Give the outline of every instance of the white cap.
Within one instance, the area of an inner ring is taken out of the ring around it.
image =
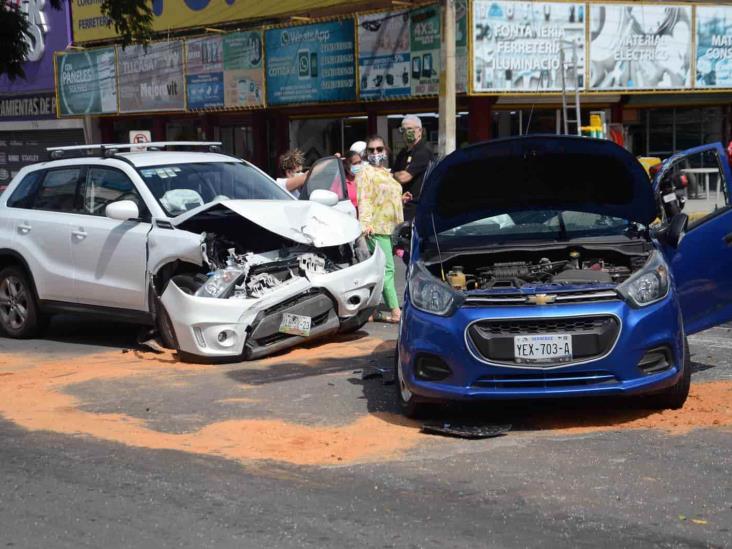
[[[414,123],[418,128],[422,128],[422,125],[421,120],[418,116],[409,114],[405,116],[402,120],[401,124],[404,125],[404,123],[409,121]]]
[[[362,156],[366,149],[367,145],[365,141],[355,141],[351,146],[349,150],[355,152]]]

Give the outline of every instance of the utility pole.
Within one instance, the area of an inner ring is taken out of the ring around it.
[[[442,24],[442,33],[439,94],[439,129],[438,154],[441,158],[456,150],[456,65],[455,61],[456,39],[456,15],[455,0],[441,0]]]

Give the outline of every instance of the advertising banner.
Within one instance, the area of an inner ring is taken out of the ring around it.
[[[259,107],[264,105],[264,83],[262,34],[258,31],[236,33],[223,36],[223,69],[224,103],[227,108]]]
[[[103,48],[75,53],[66,53],[57,56],[56,63],[58,90],[59,115],[84,115],[113,113],[117,112],[117,99],[115,53],[114,48]]]
[[[187,71],[186,80],[188,109],[193,110],[224,107],[223,51],[223,40],[221,36],[192,39],[186,42],[186,63]]]
[[[399,96],[407,96],[411,94],[410,28],[408,11],[398,11],[359,16],[358,21],[359,64],[360,84],[360,97],[366,99],[385,98]]]
[[[118,49],[119,101],[119,111],[124,113],[185,110],[184,85],[183,41],[173,41],[149,44],[147,48],[136,45]]]
[[[341,20],[286,28],[268,29],[265,38],[267,51],[266,60],[267,101],[268,105],[275,105],[340,101],[349,101],[355,99],[355,62],[354,23],[353,19]]]
[[[54,71],[53,58],[54,52],[64,50],[71,41],[68,4],[62,1],[60,9],[54,9],[49,2],[34,0],[20,3],[21,10],[27,17],[29,33],[27,37],[29,52],[23,67],[25,78],[21,78],[11,81],[4,75],[0,76],[0,93],[17,94],[32,91],[45,91],[54,89]]]
[[[560,52],[563,48],[568,63],[576,57],[576,70],[567,70],[567,87],[574,89],[575,85],[584,88],[585,38],[584,4],[578,3],[494,1],[488,0],[474,0],[473,5],[472,31],[473,35],[473,92],[483,93],[516,91],[529,92],[562,91]]]
[[[260,20],[287,16],[303,11],[303,0],[152,0],[153,22],[153,31],[158,32],[197,27],[202,27],[231,22],[256,19]],[[109,20],[101,14],[101,0],[71,0],[73,19],[74,39],[79,42],[86,42],[114,38],[116,34],[113,27],[109,26]],[[339,6],[351,6],[353,0],[307,0],[307,10],[319,10]]]
[[[702,88],[732,88],[732,6],[696,6],[696,86]]]
[[[609,4],[605,6],[592,4],[590,10],[590,87],[594,90],[679,89],[691,87],[691,73],[690,69],[692,37],[691,18],[692,7],[688,6]]]
[[[439,92],[440,64],[441,14],[439,5],[435,5],[417,10],[413,10],[410,14],[411,81],[412,95],[435,95]]]
[[[402,96],[427,95],[436,95],[438,91],[441,43],[439,6],[435,5],[412,11],[385,12],[359,16],[358,27],[360,94],[361,99],[377,99]],[[458,92],[465,92],[467,87],[467,0],[456,0],[456,83]]]

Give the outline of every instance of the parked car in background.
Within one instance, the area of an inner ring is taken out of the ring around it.
[[[732,319],[732,210],[726,206],[687,226],[688,218],[681,212],[655,229],[648,227],[659,215],[660,181],[651,182],[640,163],[627,151],[611,141],[555,135],[498,140],[457,150],[437,165],[426,180],[412,231],[406,296],[396,355],[397,395],[404,414],[418,416],[436,402],[555,397],[647,395],[653,406],[679,408],[688,397],[691,369],[686,336]],[[658,174],[659,179],[680,165],[717,166],[727,205],[730,170],[722,145],[714,143],[673,157]]]
[[[257,358],[307,340],[361,327],[379,301],[384,265],[382,253],[368,254],[357,219],[339,211],[339,197],[347,194],[340,161],[334,157],[314,166],[306,187],[309,200],[296,200],[256,167],[240,159],[208,150],[218,143],[146,143],[142,152],[121,152],[131,145],[100,145],[51,149],[56,159],[23,168],[0,198],[0,327],[9,337],[31,337],[39,333],[49,315],[59,312],[80,312],[157,327],[164,342],[184,355],[213,358],[228,357]],[[206,149],[202,151],[156,150],[170,147]]]

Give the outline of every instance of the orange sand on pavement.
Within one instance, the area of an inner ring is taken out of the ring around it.
[[[66,387],[85,382],[144,376],[162,388],[181,383],[181,377],[201,375],[224,375],[224,366],[179,363],[173,353],[160,354],[111,351],[67,359],[52,359],[39,355],[0,355],[0,415],[26,429],[92,437],[135,447],[175,450],[222,457],[241,461],[272,460],[301,465],[329,465],[399,458],[422,441],[440,439],[419,433],[419,425],[391,414],[363,415],[341,425],[305,425],[277,419],[236,419],[211,423],[194,432],[170,433],[151,429],[143,419],[123,414],[97,413],[81,410],[83,402],[64,392]],[[528,412],[517,421],[530,429],[547,430],[557,433],[581,433],[628,429],[658,429],[677,434],[700,428],[728,428],[732,426],[732,381],[692,384],[692,393],[683,410],[658,412],[637,409],[555,408],[542,412]],[[370,337],[354,340],[345,338],[319,347],[303,348],[245,366],[252,369],[265,368],[285,363],[314,367],[331,360],[351,360],[355,369],[374,359],[387,360],[393,343]],[[248,402],[246,397],[216,401],[220,403]]]
[[[302,465],[324,465],[392,458],[414,446],[423,436],[403,418],[386,414],[367,415],[343,426],[310,426],[273,419],[239,419],[212,423],[196,431],[182,434],[161,432],[147,427],[144,420],[123,414],[94,413],[81,410],[78,399],[63,392],[64,387],[84,382],[143,375],[156,377],[151,383],[168,383],[159,376],[208,372],[216,376],[218,366],[204,366],[179,363],[171,353],[156,355],[114,351],[65,360],[42,362],[30,368],[31,357],[19,355],[3,355],[0,359],[0,373],[7,374],[0,377],[0,415],[29,430],[42,430],[65,434],[87,436],[137,447],[177,450],[241,460],[273,460]],[[334,343],[327,353],[328,358],[358,356],[384,343],[380,340],[365,337],[356,344],[338,347]],[[270,359],[268,363],[287,362],[321,353],[311,349],[302,349],[291,354]]]

